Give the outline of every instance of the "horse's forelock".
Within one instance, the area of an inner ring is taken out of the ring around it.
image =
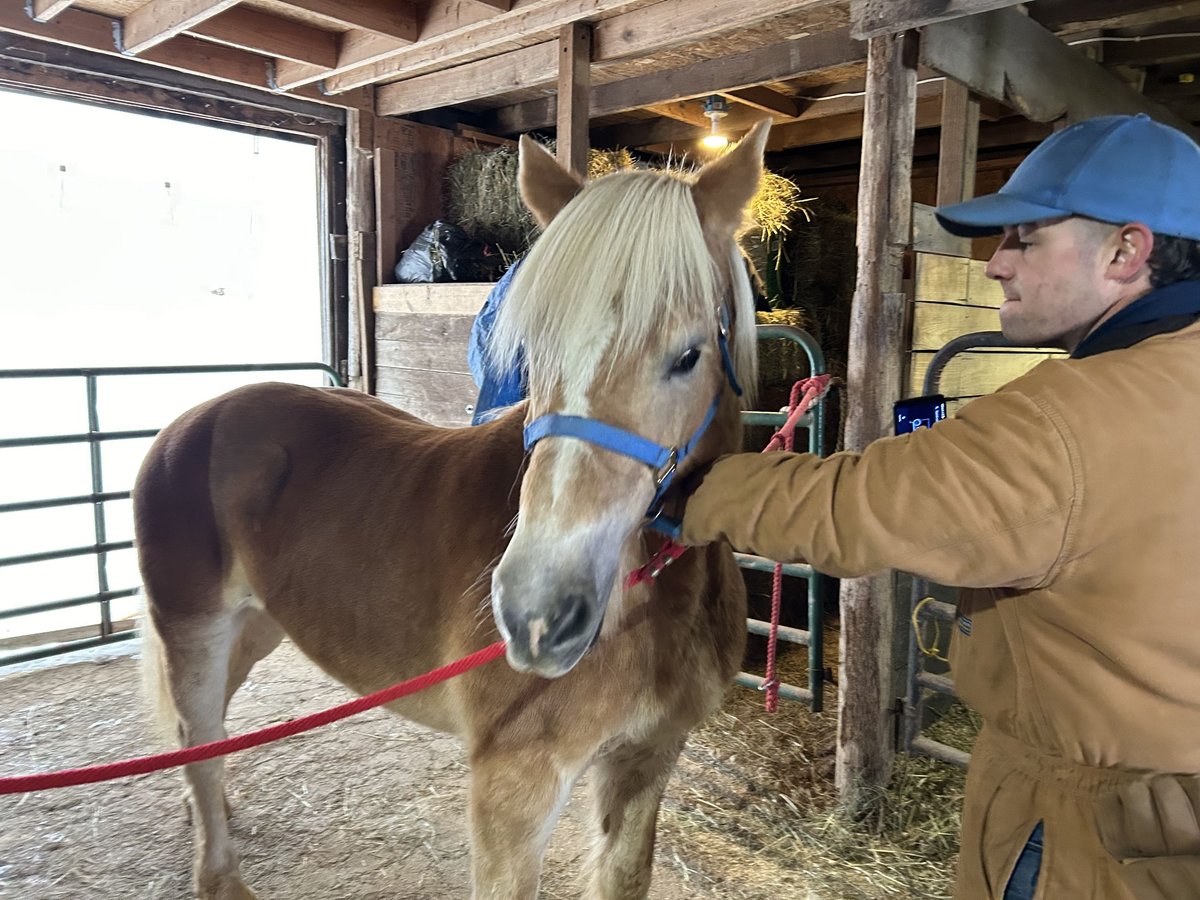
[[[723,279],[706,243],[687,182],[676,175],[662,172],[621,172],[592,182],[553,220],[518,271],[497,320],[489,352],[493,363],[502,371],[511,367],[523,347],[531,367],[575,383],[591,383],[607,350],[616,358],[638,350],[668,318],[704,319],[714,317]],[[735,244],[730,245],[735,315],[740,323],[753,322],[753,297]],[[754,328],[741,327],[733,352],[742,383],[753,384]]]

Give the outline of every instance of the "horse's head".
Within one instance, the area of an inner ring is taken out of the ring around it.
[[[516,275],[495,329],[491,351],[497,365],[510,366],[522,348],[528,363],[527,445],[531,448],[515,534],[493,576],[492,606],[513,667],[551,677],[570,671],[602,632],[620,621],[624,574],[645,560],[640,531],[670,478],[737,446],[741,438],[737,382],[752,388],[756,379],[752,292],[735,237],[759,182],[768,124],[763,122],[734,149],[689,179],[667,172],[621,172],[584,185],[527,137],[521,142],[520,183],[523,198],[545,230]]]

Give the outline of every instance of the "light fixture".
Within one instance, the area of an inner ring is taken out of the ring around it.
[[[701,142],[704,147],[711,149],[721,149],[728,145],[729,141],[727,137],[718,132],[718,120],[727,115],[729,110],[728,104],[724,98],[717,95],[711,95],[704,100],[704,114],[711,119],[711,132],[703,138]]]

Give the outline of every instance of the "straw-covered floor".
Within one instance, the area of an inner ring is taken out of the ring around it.
[[[661,816],[654,888],[654,900],[792,898],[936,898],[946,896],[953,865],[963,774],[934,761],[903,759],[898,763],[894,788],[869,820],[850,824],[835,815],[832,783],[834,712],[813,715],[786,702],[775,716],[761,711],[761,694],[735,687],[722,711],[694,735],[672,780]],[[248,880],[264,898],[442,898],[468,895],[464,794],[467,770],[456,742],[376,710],[331,727],[231,758],[232,826]],[[190,834],[180,803],[181,776],[167,771],[121,782],[0,799],[0,897],[48,899],[183,898],[189,896]],[[0,774],[7,775],[114,760],[155,750],[137,700],[136,647],[128,644],[116,651],[23,672],[0,671]],[[237,733],[310,712],[348,697],[286,644],[257,668],[231,708],[230,732]],[[560,824],[548,854],[542,892],[546,898],[579,897],[586,840],[586,800],[581,787]],[[802,683],[803,660],[800,653],[784,656],[784,678]]]

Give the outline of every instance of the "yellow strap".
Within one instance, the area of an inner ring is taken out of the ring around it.
[[[927,596],[918,602],[914,607],[911,618],[911,622],[916,638],[918,648],[923,655],[934,658],[943,662],[949,662],[948,658],[941,656],[938,650],[938,646],[940,642],[940,622],[935,618],[931,617],[933,625],[933,639],[932,644],[926,644],[920,627],[919,616],[925,605],[935,601],[935,597]]]

